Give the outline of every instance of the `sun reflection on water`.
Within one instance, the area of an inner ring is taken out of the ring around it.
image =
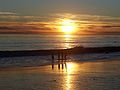
[[[64,44],[65,49],[70,48],[71,48],[70,40],[72,36],[69,34],[65,34],[67,35],[64,35],[65,42],[65,46]]]

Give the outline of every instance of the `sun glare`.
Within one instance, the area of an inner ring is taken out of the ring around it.
[[[74,32],[76,26],[73,20],[66,19],[62,21],[61,24],[61,28],[62,32],[66,33],[67,34]]]
[[[67,65],[67,72],[68,74],[72,74],[73,72],[74,71],[78,68],[76,63],[68,62]]]

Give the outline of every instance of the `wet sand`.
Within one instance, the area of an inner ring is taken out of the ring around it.
[[[57,65],[56,64],[54,70],[52,70],[51,65],[42,66],[38,67],[32,67],[14,68],[1,68],[0,71],[0,90],[119,90],[120,86],[120,60],[111,60],[109,61],[88,62],[68,62],[67,65],[67,70],[66,68],[62,69],[59,70]]]

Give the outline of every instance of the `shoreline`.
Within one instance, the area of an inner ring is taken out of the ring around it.
[[[0,67],[0,72],[9,71],[7,72],[16,71],[14,72],[19,71],[17,72],[21,71],[25,72],[23,71],[29,71],[34,70],[32,71],[45,68],[51,69],[49,70],[53,71],[55,70],[52,70],[52,65],[50,64],[44,64],[46,65],[33,66],[29,66],[15,67]],[[77,61],[79,60],[73,61],[68,61],[65,63],[73,63],[82,64],[87,63],[85,64],[90,63],[97,63],[110,62],[115,62],[120,61],[119,59],[113,59],[109,60],[104,60],[90,61]],[[57,63],[53,64],[56,66],[57,66]],[[44,72],[44,71],[43,70],[43,72]]]

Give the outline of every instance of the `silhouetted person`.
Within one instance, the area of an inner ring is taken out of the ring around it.
[[[61,55],[62,59],[61,61],[62,67],[63,70],[64,68],[64,55],[63,51]]]
[[[66,65],[67,58],[66,51],[64,57],[65,61],[64,59],[65,68],[67,69],[67,63]]]
[[[54,69],[54,54],[52,54],[52,69]]]
[[[58,53],[58,69],[60,69],[60,53]]]

